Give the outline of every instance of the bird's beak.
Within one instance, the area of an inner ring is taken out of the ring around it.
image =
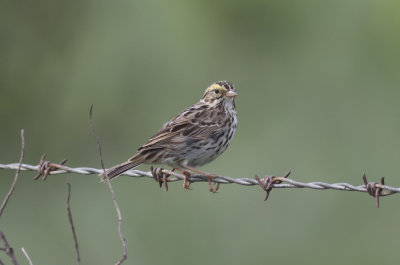
[[[238,94],[235,92],[231,90],[226,93],[226,97],[231,98],[236,97]]]

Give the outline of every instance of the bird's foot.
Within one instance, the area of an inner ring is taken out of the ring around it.
[[[220,183],[216,183],[216,186],[214,190],[213,186],[212,179],[218,177],[218,175],[213,174],[209,174],[211,175],[206,176],[208,180],[208,187],[209,191],[213,193],[217,193],[218,189],[219,189]]]
[[[187,171],[179,169],[180,168],[173,168],[172,171],[175,171],[176,170],[180,172],[185,176],[183,186],[184,190],[193,190],[189,187],[191,183],[188,179],[190,177],[191,173]]]
[[[191,175],[190,172],[186,171],[185,171],[182,173],[186,176],[185,177],[183,185],[183,188],[186,190],[193,190],[189,187],[191,183],[188,179],[190,176]]]
[[[217,183],[215,189],[213,188],[212,181],[213,178],[217,178],[218,176],[217,174],[213,174],[205,172],[196,168],[188,166],[183,166],[182,164],[182,167],[186,169],[204,176],[208,179],[208,188],[210,192],[215,193],[218,191],[220,184],[221,183]]]
[[[154,179],[159,183],[160,187],[161,188],[164,183],[165,190],[168,191],[168,183],[167,185],[168,180],[167,178],[171,175],[167,174],[166,174],[162,172],[163,170],[163,168],[155,168],[151,167],[150,169]]]

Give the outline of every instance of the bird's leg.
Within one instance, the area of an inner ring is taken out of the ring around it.
[[[175,171],[176,170],[183,174],[185,176],[184,180],[183,187],[185,190],[191,190],[191,188],[189,188],[189,187],[191,183],[188,179],[189,176],[191,175],[190,172],[183,170],[179,168],[173,168],[172,171]]]
[[[212,185],[212,179],[218,177],[218,175],[205,172],[196,168],[191,167],[189,166],[185,166],[181,165],[182,167],[191,171],[199,174],[205,176],[208,180],[208,187],[210,192],[215,193],[218,191],[220,183],[218,183],[214,191],[214,189]]]

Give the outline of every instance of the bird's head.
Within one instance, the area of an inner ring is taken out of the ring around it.
[[[228,81],[219,81],[210,85],[206,90],[203,96],[202,100],[209,104],[215,105],[223,101],[232,102],[234,101],[234,99],[237,95],[237,93],[235,92],[233,84]]]

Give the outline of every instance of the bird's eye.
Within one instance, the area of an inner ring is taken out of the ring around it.
[[[214,90],[215,94],[219,94],[217,93],[221,92],[217,89]]]

